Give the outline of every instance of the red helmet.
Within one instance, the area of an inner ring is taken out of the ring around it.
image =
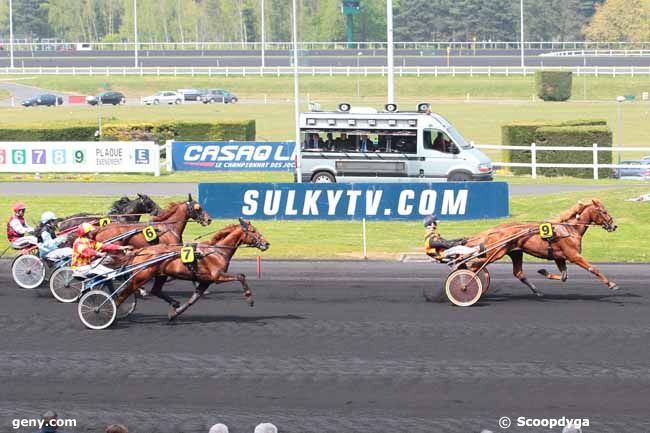
[[[26,208],[25,204],[21,202],[16,202],[18,203],[15,203],[12,209],[14,213],[16,213],[21,210],[25,210]]]
[[[87,223],[83,223],[77,227],[77,235],[79,236],[83,236],[89,233],[94,230],[94,226],[91,224]]]

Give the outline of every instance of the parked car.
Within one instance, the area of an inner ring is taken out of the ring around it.
[[[62,97],[50,94],[40,94],[27,99],[23,100],[21,104],[26,107],[43,105],[44,106],[48,106],[63,105],[63,99]]]
[[[195,89],[178,89],[177,92],[183,95],[184,102],[185,101],[200,101],[203,93],[201,90]]]
[[[227,90],[219,89],[209,89],[204,92],[201,96],[201,101],[206,104],[209,103],[236,103],[238,100],[238,98]]]
[[[173,91],[159,91],[153,95],[142,98],[142,103],[148,105],[157,105],[161,103],[165,104],[180,104],[183,100],[183,95],[177,92]]]
[[[619,165],[641,165],[641,167],[625,167],[613,169],[612,177],[625,180],[650,180],[650,158],[644,158],[640,160],[629,160],[621,161]]]
[[[94,96],[90,96],[86,98],[87,103],[91,105],[96,105],[99,103],[103,105],[106,104],[118,105],[119,104],[125,104],[126,100],[125,96],[120,92],[109,91],[101,93],[95,97]]]

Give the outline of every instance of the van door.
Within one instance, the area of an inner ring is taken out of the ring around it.
[[[453,141],[444,131],[429,128],[423,130],[422,148],[419,149],[420,163],[420,169],[425,177],[429,177],[446,178],[450,168],[458,162],[458,148]]]

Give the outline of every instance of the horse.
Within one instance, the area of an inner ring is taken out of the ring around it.
[[[183,243],[182,236],[188,221],[193,220],[204,226],[209,225],[212,221],[208,214],[204,211],[199,203],[193,200],[192,196],[188,193],[188,201],[172,203],[158,215],[153,217],[149,223],[111,223],[98,228],[94,235],[95,240],[102,242],[127,232],[135,230],[140,230],[124,239],[113,242],[119,245],[130,245],[137,249],[150,246],[152,242],[164,244]],[[152,226],[155,232],[155,240],[147,240],[144,231],[148,226]]]
[[[122,264],[137,265],[164,254],[174,252],[180,253],[167,260],[146,267],[135,275],[125,290],[115,299],[118,306],[127,299],[130,295],[153,278],[154,284],[151,293],[167,302],[171,307],[168,316],[170,321],[175,319],[197,301],[212,283],[217,284],[234,281],[240,282],[244,296],[251,307],[254,305],[252,293],[244,274],[231,274],[227,272],[232,258],[239,247],[243,245],[257,248],[262,251],[266,251],[270,247],[270,243],[263,236],[251,223],[240,218],[239,223],[228,226],[213,235],[209,241],[194,245],[195,262],[184,264],[180,256],[183,245],[158,245],[145,248],[128,254],[123,260]],[[197,283],[195,290],[191,297],[182,305],[162,291],[163,286],[169,277],[177,279],[193,281]]]
[[[137,198],[132,200],[125,196],[114,202],[108,212],[105,216],[116,222],[138,222],[142,214],[158,215],[162,211],[159,205],[152,200],[148,195],[138,193]],[[59,230],[66,231],[85,222],[97,223],[100,217],[99,215],[94,215],[90,213],[80,213],[57,219]]]
[[[568,277],[566,261],[573,263],[593,274],[611,290],[619,290],[618,285],[610,280],[582,256],[582,239],[589,227],[593,225],[600,226],[608,232],[614,232],[617,228],[613,218],[599,199],[594,199],[591,203],[574,207],[580,211],[564,213],[564,218],[551,220],[553,237],[549,239],[541,239],[539,224],[506,223],[478,234],[468,239],[466,245],[470,247],[485,247],[486,252],[467,263],[467,267],[474,272],[488,264],[496,261],[507,255],[511,258],[513,266],[513,275],[529,288],[536,295],[540,297],[544,294],[531,282],[526,277],[523,271],[523,252],[536,257],[554,261],[562,275],[557,275],[541,269],[537,272],[549,279],[566,281]]]

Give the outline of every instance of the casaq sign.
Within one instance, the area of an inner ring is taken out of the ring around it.
[[[242,141],[212,142],[183,142],[171,141],[171,169],[179,171],[279,171],[291,171],[295,170],[294,142],[246,142]]]
[[[236,218],[292,220],[359,220],[364,218],[371,220],[417,220],[434,213],[444,220],[463,220],[500,218],[509,216],[509,205],[508,184],[503,182],[469,182],[465,183],[361,184],[273,184],[199,183],[199,196],[202,207],[214,218]]]

